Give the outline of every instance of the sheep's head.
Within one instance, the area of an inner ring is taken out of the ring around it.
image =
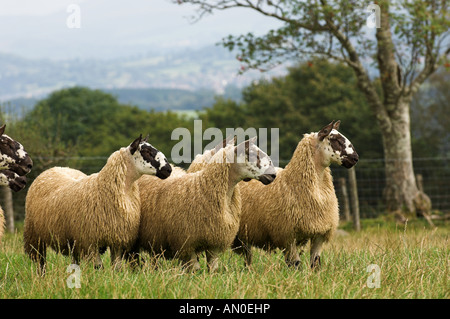
[[[0,169],[7,169],[12,171],[16,173],[21,176],[28,174],[33,166],[33,163],[30,157],[24,149],[23,145],[13,139],[4,133],[6,125],[5,124],[0,127]]]
[[[130,152],[137,170],[142,174],[155,175],[160,178],[164,179],[170,176],[172,169],[168,161],[163,153],[159,151],[147,142],[147,136],[144,140],[141,135],[132,142],[128,148]]]
[[[266,185],[274,181],[276,174],[275,168],[270,157],[256,145],[256,141],[257,137],[254,137],[238,145],[234,148],[236,163],[240,166],[240,170],[244,181],[249,181],[252,179],[258,180]]]
[[[317,135],[319,142],[318,146],[322,151],[325,163],[329,164],[334,163],[344,166],[346,168],[350,168],[354,166],[358,161],[359,157],[354,147],[350,141],[342,134],[338,132],[340,121],[332,122],[320,130]]]
[[[13,191],[17,192],[23,189],[26,185],[27,180],[25,176],[20,176],[16,173],[10,170],[1,170],[0,173],[0,186],[6,186],[10,187]]]

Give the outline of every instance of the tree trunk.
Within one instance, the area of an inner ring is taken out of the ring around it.
[[[409,104],[405,101],[399,101],[397,106],[393,107],[394,111],[390,113],[390,128],[386,130],[381,129],[383,138],[385,166],[386,180],[386,185],[384,191],[386,205],[386,209],[391,212],[396,212],[406,217],[413,217],[415,212],[414,198],[418,195],[418,189],[416,183],[413,167],[411,146]],[[389,105],[385,107],[389,110]]]

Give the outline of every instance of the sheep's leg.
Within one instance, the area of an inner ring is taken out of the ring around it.
[[[126,252],[125,254],[125,258],[126,260],[130,265],[133,269],[140,268],[142,268],[141,259],[139,252],[139,249],[132,248],[134,249],[131,250]]]
[[[207,249],[206,254],[207,261],[209,272],[215,272],[218,268],[218,255],[216,251],[212,251],[208,250]]]
[[[252,255],[251,246],[247,244],[243,241],[237,237],[236,238],[233,244],[233,251],[238,254],[243,255],[244,255],[245,266],[249,268],[252,262]]]
[[[304,240],[300,241],[298,245],[297,245],[298,247],[300,257],[304,252],[309,239]]]
[[[101,269],[103,268],[103,264],[100,253],[95,253],[94,256],[94,268],[97,269]]]
[[[324,237],[320,236],[315,236],[311,241],[310,256],[310,260],[311,268],[313,269],[317,269],[319,268],[321,264],[320,255],[322,250],[322,246],[324,242]]]
[[[31,259],[32,260],[38,264],[38,273],[40,276],[44,276],[46,271],[46,244],[38,240],[37,244],[26,243],[25,245],[26,249],[25,249]]]
[[[45,243],[39,241],[38,245],[36,250],[34,250],[34,256],[31,258],[38,262],[38,271],[39,275],[44,276],[46,272],[46,252],[47,248]]]
[[[124,252],[122,249],[118,248],[115,248],[111,249],[111,264],[114,270],[121,270],[123,266],[122,261]]]
[[[80,256],[79,252],[73,251],[72,252],[72,263],[75,264],[79,265],[80,263]]]
[[[285,260],[286,264],[290,267],[294,267],[298,268],[300,265],[300,256],[297,249],[296,240],[293,240],[288,246],[285,251]]]
[[[39,271],[42,277],[43,275],[44,277],[46,270],[46,251],[47,249],[45,244],[42,244],[38,251],[39,267]]]
[[[243,250],[245,261],[245,263],[246,267],[250,267],[252,263],[252,255],[251,246],[245,245],[243,246]]]
[[[191,272],[195,272],[201,268],[198,259],[197,254],[194,252],[184,258],[182,258],[183,262],[183,268]]]

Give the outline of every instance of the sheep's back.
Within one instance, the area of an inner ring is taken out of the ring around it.
[[[85,250],[94,244],[108,246],[112,244],[127,246],[137,237],[140,216],[139,193],[137,185],[127,194],[116,194],[108,188],[97,184],[96,179],[98,173],[87,176],[80,171],[68,168],[55,167],[44,172],[37,177],[30,187],[26,200],[26,211],[25,230],[36,232],[36,236],[48,243],[58,244],[68,242],[77,242],[80,249]],[[129,194],[132,199],[128,202]]]
[[[184,248],[188,249],[201,250],[210,245],[227,246],[223,242],[231,243],[237,232],[237,222],[222,211],[224,203],[220,203],[206,195],[212,191],[203,189],[201,182],[201,177],[197,172],[186,175],[157,181],[144,176],[139,179],[139,184],[141,196],[141,223],[139,235],[141,246],[147,249],[165,249],[173,253]],[[224,209],[237,209],[233,206]],[[226,233],[231,231],[232,234],[227,236]],[[236,225],[234,232],[232,224]]]

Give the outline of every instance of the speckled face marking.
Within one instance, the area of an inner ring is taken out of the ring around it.
[[[242,169],[243,180],[248,181],[252,179],[256,179],[260,181],[266,185],[271,183],[275,179],[276,175],[275,169],[271,159],[268,155],[259,148],[256,144],[256,137],[253,138],[242,143],[235,148],[237,159],[237,163],[241,163],[245,164]],[[240,146],[244,148],[244,152],[239,152]]]
[[[21,190],[26,186],[26,177],[24,176],[20,176],[14,172],[9,170],[1,170],[0,173],[0,186],[7,186],[9,187],[16,192],[17,192]]]
[[[14,140],[10,137],[4,133],[5,125],[0,127],[0,169],[7,169],[12,171],[16,173],[21,176],[29,173],[33,165],[33,163],[31,159],[25,150],[22,144]]]
[[[324,156],[331,162],[341,165],[347,168],[350,168],[355,165],[358,161],[359,157],[355,149],[350,141],[342,134],[338,132],[340,121],[332,122],[328,125],[323,128],[318,134],[319,141],[321,141],[320,147],[323,151]]]
[[[168,161],[162,152],[159,151],[150,144],[149,144],[145,138],[143,141],[141,136],[130,144],[130,151],[132,155],[136,166],[138,170],[143,174],[155,175],[160,178],[164,179],[170,176],[172,169]]]

